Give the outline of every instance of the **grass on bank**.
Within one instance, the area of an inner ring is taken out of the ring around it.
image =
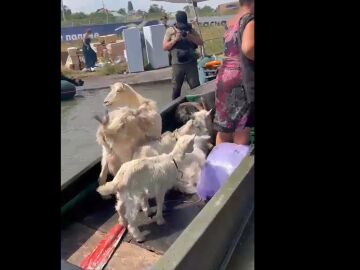
[[[199,27],[204,40],[205,46],[204,45],[206,54],[211,55],[218,55],[222,54],[224,47],[223,36],[225,30],[223,26],[213,26],[209,27]],[[85,72],[79,71],[69,70],[62,66],[62,72],[67,76],[81,78],[92,76],[103,76],[115,74],[122,74],[127,70],[127,66],[125,62],[121,64],[113,65],[108,64],[103,67],[98,69],[94,72]],[[67,48],[72,47],[82,48],[82,43],[81,39],[76,41],[66,42],[61,42],[61,52],[67,51]],[[97,41],[96,39],[93,39],[93,43]],[[146,68],[147,71],[150,68]]]

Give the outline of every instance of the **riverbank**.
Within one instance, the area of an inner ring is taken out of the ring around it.
[[[95,90],[107,88],[112,84],[117,82],[121,82],[126,83],[130,85],[137,85],[150,84],[156,82],[166,82],[171,80],[171,67],[166,67],[166,68],[136,73],[120,74],[104,76],[95,76],[83,77],[84,85],[81,89],[84,90]]]

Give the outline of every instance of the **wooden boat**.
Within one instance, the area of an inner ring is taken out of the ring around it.
[[[247,241],[253,246],[253,229],[254,189],[254,157],[249,154],[230,177],[227,182],[208,203],[198,200],[197,195],[186,195],[171,191],[166,195],[164,215],[167,224],[159,226],[140,213],[140,229],[149,232],[144,243],[138,243],[132,239],[130,235],[126,234],[105,269],[146,269],[152,264],[152,269],[228,269],[229,265],[238,269],[238,265],[247,261],[253,262],[253,254],[249,248],[244,252],[242,243]],[[62,270],[81,269],[76,266],[93,250],[101,238],[117,223],[118,216],[114,209],[115,200],[104,200],[96,193],[97,181],[100,170],[100,157],[62,186],[61,207],[62,221],[61,244]],[[171,131],[177,128],[176,124],[173,120],[176,108],[180,103],[193,100],[203,96],[208,106],[213,107],[214,103],[213,81],[194,89],[194,96],[180,97],[169,104],[161,113],[163,121],[163,131]],[[147,261],[147,256],[157,257],[151,264]],[[155,205],[150,200],[150,206]],[[248,254],[242,259],[243,254]],[[131,246],[131,252],[127,250]]]

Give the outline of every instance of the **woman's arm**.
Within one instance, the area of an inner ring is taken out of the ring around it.
[[[243,33],[242,38],[242,45],[241,47],[242,51],[246,57],[252,60],[254,60],[254,45],[255,41],[254,34],[254,20],[251,20],[246,26]]]
[[[89,47],[89,44],[86,43],[86,39],[90,36],[87,34],[85,34],[83,40],[83,44],[87,47]]]

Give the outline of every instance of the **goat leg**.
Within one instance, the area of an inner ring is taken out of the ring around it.
[[[98,181],[100,186],[105,184],[107,179],[107,177],[109,170],[107,161],[106,156],[107,155],[103,155],[102,157],[101,164],[101,170]]]
[[[143,233],[141,233],[136,225],[132,222],[130,223],[129,223],[127,227],[128,229],[128,230],[132,236],[136,241],[140,243],[140,242],[144,242],[145,241],[145,237]]]
[[[119,215],[119,219],[118,220],[121,225],[126,227],[128,224],[126,220],[125,215],[126,209],[124,203],[120,200],[118,199],[117,203],[116,204],[115,208],[117,211]]]
[[[163,208],[165,193],[163,192],[159,192],[158,194],[157,192],[156,199],[157,209],[155,217],[155,219],[158,225],[161,225],[165,223],[165,221],[163,217]]]
[[[143,199],[142,197],[141,204],[141,209],[149,218],[153,213],[153,212],[149,205],[148,200],[145,196]]]

